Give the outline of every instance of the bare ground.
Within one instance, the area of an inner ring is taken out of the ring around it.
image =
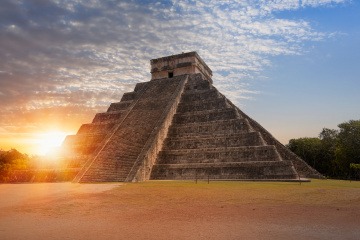
[[[360,182],[322,180],[314,180],[310,183],[279,183],[243,182],[197,182],[179,182],[165,181],[125,184],[82,184],[60,183],[36,184],[0,184],[0,239],[360,239]]]

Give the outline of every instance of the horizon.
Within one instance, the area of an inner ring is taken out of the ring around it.
[[[81,1],[57,2],[19,1],[15,3],[9,0],[2,2],[0,20],[1,36],[0,55],[4,61],[0,62],[0,148],[5,150],[13,148],[28,154],[44,154],[60,144],[65,135],[75,134],[82,124],[91,122],[96,113],[106,111],[111,102],[118,102],[123,94],[132,90],[136,83],[150,80],[150,59],[191,51],[196,51],[213,72],[214,86],[243,111],[258,122],[283,144],[287,144],[290,139],[305,137],[317,137],[323,128],[337,129],[337,125],[343,122],[360,119],[359,107],[360,71],[358,60],[360,56],[360,3],[348,0],[336,0],[259,2],[245,1],[238,2],[218,1],[143,1],[121,2]]]

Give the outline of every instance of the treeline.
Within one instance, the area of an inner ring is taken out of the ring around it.
[[[27,154],[23,154],[18,151],[16,149],[12,149],[8,151],[6,151],[0,150],[0,182],[5,181],[11,171],[18,170],[24,170],[32,168],[32,164],[33,162],[31,158]]]
[[[0,149],[0,182],[9,182],[15,176],[23,175],[27,175],[37,173],[41,170],[48,169],[46,173],[54,169],[58,169],[64,167],[60,163],[54,160],[47,157],[43,157],[35,155],[34,156],[30,156],[26,154],[22,153],[15,149],[13,149],[6,151]]]
[[[10,149],[12,150],[6,151],[0,150],[0,171],[2,171],[14,169],[19,170],[27,169],[32,166],[31,165],[32,162],[30,157],[26,154],[21,153],[15,149]]]
[[[305,138],[291,139],[287,147],[307,162],[311,166],[327,177],[340,179],[359,178],[360,170],[360,120],[350,120],[350,121],[342,123],[338,125],[339,129],[338,130],[325,128],[321,131],[318,138]]]

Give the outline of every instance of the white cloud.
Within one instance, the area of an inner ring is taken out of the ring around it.
[[[270,56],[298,54],[302,52],[302,43],[309,41],[318,41],[326,38],[328,34],[315,31],[308,21],[300,19],[279,19],[272,13],[287,10],[295,11],[304,7],[316,7],[341,3],[346,0],[304,0],[242,1],[175,0],[171,2],[139,1],[119,2],[94,0],[90,1],[82,0],[73,1],[65,0],[56,0],[43,5],[37,1],[18,1],[9,13],[14,18],[7,20],[1,48],[5,49],[0,57],[13,56],[4,64],[0,64],[1,71],[14,73],[15,83],[7,77],[0,85],[8,109],[14,108],[10,101],[18,105],[19,95],[24,98],[22,103],[33,109],[47,107],[52,105],[63,106],[74,103],[75,99],[74,92],[88,93],[101,104],[108,105],[107,101],[118,101],[123,91],[130,91],[136,82],[146,81],[150,79],[149,59],[187,51],[197,51],[214,72],[214,84],[223,92],[238,104],[241,99],[249,98],[258,93],[243,83],[243,79],[253,79],[260,74],[263,68],[271,64]],[[78,102],[88,107],[94,106],[94,100]],[[47,92],[41,98],[36,92]],[[35,7],[26,10],[32,3]]]
[[[316,7],[327,5],[337,4],[347,2],[347,0],[302,0],[301,3],[302,6],[305,7],[307,6]]]

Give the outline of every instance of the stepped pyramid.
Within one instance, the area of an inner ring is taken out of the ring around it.
[[[91,124],[83,124],[75,135],[68,136],[63,143],[63,148],[76,159],[82,168],[75,178],[74,182],[133,182],[154,179],[211,179],[256,180],[294,180],[305,177],[310,178],[323,178],[320,174],[279,142],[267,131],[233,104],[212,85],[212,72],[195,51],[151,60],[151,81],[138,83],[133,92],[125,93],[120,102],[112,103],[106,112],[96,114]]]

